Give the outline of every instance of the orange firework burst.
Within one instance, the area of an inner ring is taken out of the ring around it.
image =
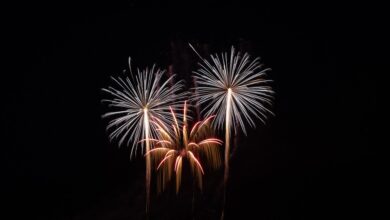
[[[218,168],[221,163],[219,146],[224,142],[216,138],[212,137],[212,130],[210,127],[210,122],[215,116],[210,116],[204,120],[196,122],[191,129],[188,129],[187,114],[187,103],[184,104],[183,118],[183,122],[181,126],[179,124],[176,116],[173,110],[171,108],[171,112],[174,122],[170,127],[165,125],[159,118],[152,118],[151,120],[157,127],[158,139],[148,139],[149,141],[154,142],[154,148],[146,153],[146,155],[151,154],[156,162],[157,170],[162,171],[159,180],[159,191],[164,190],[167,182],[171,179],[173,171],[175,172],[176,180],[176,193],[179,190],[181,182],[183,160],[187,160],[189,162],[193,175],[196,176],[199,188],[202,188],[202,177],[204,173],[204,169],[200,161],[199,157],[203,157],[212,168]]]

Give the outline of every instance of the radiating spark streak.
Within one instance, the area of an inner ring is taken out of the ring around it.
[[[153,121],[150,121],[158,128],[154,129],[159,133],[170,139],[170,135],[167,131],[167,129],[164,129],[160,124]]]
[[[199,161],[198,160],[190,150],[188,153],[190,156],[195,162],[200,169],[202,173],[203,175],[204,173],[204,171]]]
[[[169,141],[165,140],[161,140],[156,143],[158,144],[173,144]]]
[[[162,151],[169,150],[169,148],[164,148],[160,147],[162,148],[155,148],[148,151],[145,155],[146,156],[153,152],[158,151]]]
[[[152,141],[157,142],[160,140],[151,138],[149,139],[143,139],[137,142],[139,143],[149,141],[151,141],[154,142]]]
[[[188,147],[192,146],[199,147],[199,145],[193,142],[192,142],[188,144]]]
[[[196,128],[197,130],[198,125],[202,122],[196,122],[194,126],[192,128],[190,132],[190,138],[192,136],[195,130]]]
[[[179,160],[177,164],[176,171],[176,193],[178,193],[181,181],[181,174],[182,160],[182,156],[179,156],[178,158]]]
[[[165,123],[157,117],[152,116],[152,119],[158,122],[159,123],[153,122],[155,121],[150,121],[159,127],[161,127],[165,130],[169,130],[168,129]]]
[[[146,155],[146,194],[146,198],[148,198],[146,206],[146,211],[148,211],[149,206],[150,190],[151,170],[151,159],[149,155]],[[150,123],[149,122],[148,109],[146,106],[143,110],[144,114],[143,119],[144,117],[145,140],[149,140],[149,132],[150,126],[149,128]],[[150,150],[150,142],[148,141],[146,141],[146,152],[149,152]]]
[[[177,128],[172,124],[172,126],[174,133],[178,136],[179,136],[179,132]],[[166,131],[166,133],[167,133],[167,132]]]
[[[206,124],[212,119],[216,116],[213,115],[208,117],[201,123],[201,125],[199,126],[199,130],[201,128]]]
[[[227,96],[226,109],[225,128],[225,168],[224,181],[226,182],[228,177],[229,169],[229,160],[230,154],[229,156],[230,148],[230,132],[231,106],[232,89],[230,88],[228,88]]]
[[[175,163],[175,167],[174,168],[175,172],[177,172],[177,169],[179,165],[179,162],[181,158],[181,156],[178,156],[176,159]]]
[[[183,125],[183,130],[182,128],[183,132],[183,142],[184,146],[188,146],[188,136],[187,132],[186,125]]]
[[[170,150],[166,153],[165,158],[167,155],[171,155],[170,154],[175,152],[175,150],[171,149],[173,150]]]
[[[187,112],[187,103],[185,100],[184,104],[183,113],[183,117],[184,127],[187,123],[187,116],[186,118]]]
[[[176,116],[172,108],[170,106],[170,110],[172,114],[176,127],[174,127],[177,134],[178,134],[178,130],[180,130],[177,119],[176,120]]]
[[[215,144],[222,145],[223,142],[218,139],[212,138],[208,139],[206,139],[202,141],[199,143],[198,142],[198,146],[206,144]]]
[[[161,166],[162,165],[163,165],[165,161],[171,157],[172,156],[174,155],[171,154],[169,155],[164,157],[164,158],[159,164],[157,167],[157,171]]]

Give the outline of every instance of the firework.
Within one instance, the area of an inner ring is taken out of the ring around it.
[[[163,190],[167,182],[171,179],[172,171],[174,171],[176,178],[176,192],[178,192],[181,184],[182,168],[183,160],[187,159],[190,165],[193,175],[197,177],[197,182],[199,187],[202,188],[202,176],[204,173],[204,169],[199,158],[202,155],[211,167],[216,168],[221,165],[220,153],[218,145],[222,145],[222,141],[216,138],[212,137],[212,130],[209,125],[214,116],[210,116],[204,120],[196,122],[189,130],[187,119],[187,106],[185,102],[183,113],[183,121],[182,126],[180,126],[173,110],[170,111],[175,122],[170,126],[166,126],[158,119],[152,120],[157,127],[158,134],[158,138],[153,140],[155,148],[147,152],[146,155],[152,154],[156,160],[157,171],[161,169],[162,173],[159,186],[161,185]]]
[[[103,115],[103,117],[111,118],[107,127],[110,132],[109,136],[110,140],[119,139],[119,146],[125,144],[131,147],[130,154],[130,159],[134,156],[140,148],[141,153],[150,151],[152,142],[147,141],[137,144],[142,139],[150,139],[157,136],[154,124],[149,123],[151,118],[158,119],[162,125],[169,125],[173,123],[173,119],[171,115],[171,108],[175,109],[180,107],[181,100],[185,97],[186,93],[180,93],[183,87],[183,82],[172,83],[173,75],[163,82],[162,78],[165,71],[158,69],[154,66],[141,71],[137,68],[137,74],[134,76],[131,69],[131,60],[129,57],[130,77],[118,78],[111,77],[115,85],[102,90],[112,96],[110,99],[105,99],[102,101],[107,103],[111,111]],[[150,156],[146,156],[146,178],[147,208],[148,210],[151,167]]]
[[[246,122],[252,127],[256,125],[253,117],[257,118],[264,123],[267,115],[272,113],[267,106],[271,105],[274,92],[268,84],[271,80],[265,79],[267,69],[262,68],[258,58],[251,60],[249,55],[246,53],[242,55],[236,52],[232,46],[230,54],[224,53],[220,55],[210,56],[211,62],[203,58],[198,54],[191,44],[190,46],[201,59],[198,70],[194,72],[196,85],[194,97],[204,108],[201,113],[206,116],[217,115],[214,124],[217,129],[225,128],[225,170],[224,175],[225,191],[229,172],[230,142],[230,133],[233,128],[236,133],[238,128],[241,128],[246,135]],[[226,197],[226,190],[223,196]]]

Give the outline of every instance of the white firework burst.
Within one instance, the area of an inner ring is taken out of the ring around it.
[[[183,85],[182,81],[173,83],[174,75],[170,76],[167,80],[163,81],[162,77],[166,70],[156,69],[155,65],[142,71],[138,69],[135,78],[131,70],[131,60],[129,57],[130,77],[111,77],[115,85],[102,90],[111,95],[111,98],[102,100],[104,102],[108,103],[108,107],[113,109],[102,116],[105,118],[111,118],[107,128],[110,132],[109,136],[110,140],[119,139],[119,144],[121,147],[124,143],[131,148],[130,158],[132,158],[140,145],[141,148],[141,154],[145,153],[144,146],[146,142],[140,140],[156,137],[156,132],[149,120],[153,118],[160,121],[165,124],[170,125],[174,122],[169,108],[178,109],[183,105],[183,101],[187,94],[181,92]],[[179,113],[178,117],[183,117]]]
[[[196,72],[194,70],[196,86],[193,98],[198,101],[203,107],[202,114],[206,117],[212,115],[216,115],[215,124],[219,130],[228,122],[229,130],[231,125],[236,131],[239,126],[246,135],[245,123],[249,123],[252,128],[256,126],[253,116],[260,119],[264,124],[268,114],[273,114],[269,108],[271,106],[274,92],[269,85],[270,80],[265,79],[268,68],[262,68],[258,58],[251,60],[249,54],[236,53],[233,46],[229,55],[227,52],[220,55],[210,55],[211,61],[201,57],[202,61],[199,65],[200,67]],[[189,46],[199,55],[191,45]]]

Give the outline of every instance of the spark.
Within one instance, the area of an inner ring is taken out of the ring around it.
[[[150,143],[149,139],[150,127],[148,111],[148,108],[144,106],[143,111],[144,116],[143,125],[145,134],[146,144],[146,151],[150,151]],[[149,200],[150,196],[150,188],[151,170],[151,163],[150,156],[146,156],[146,177],[145,175],[146,181],[146,196],[147,200]],[[146,208],[147,212],[148,211],[149,205],[147,201]]]

